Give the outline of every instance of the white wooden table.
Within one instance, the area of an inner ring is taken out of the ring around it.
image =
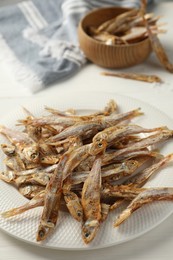
[[[19,87],[18,83],[13,81],[1,62],[0,64],[0,117],[5,115],[9,111],[19,104],[23,105],[30,100],[38,98],[55,96],[62,92],[65,94],[69,91],[82,91],[85,95],[85,91],[90,92],[112,92],[130,96],[149,103],[165,113],[173,119],[173,76],[161,68],[154,54],[153,53],[145,63],[129,69],[127,71],[142,72],[156,74],[163,78],[165,83],[161,85],[156,85],[121,79],[101,76],[100,72],[104,70],[92,64],[87,65],[77,74],[73,77],[59,84],[55,84],[47,89],[34,95],[32,95]],[[108,259],[116,259],[121,260],[125,259],[132,260],[147,260],[145,259],[170,260],[173,256],[173,216],[171,216],[163,222],[163,223],[146,234],[134,240],[123,244],[108,248],[99,250],[74,252],[53,250],[42,248],[30,245],[13,238],[1,231],[0,232],[0,260],[10,260],[23,259],[27,260],[48,259],[52,260],[59,259],[63,260],[70,259],[97,260]],[[172,15],[173,11],[173,1],[160,3],[155,7],[155,12],[164,16],[162,20],[167,22],[168,33],[160,38],[173,62],[173,39],[172,35],[173,21]],[[0,5],[7,4],[14,1],[0,1]]]

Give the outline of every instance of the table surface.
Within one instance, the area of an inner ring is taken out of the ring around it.
[[[9,76],[9,73],[3,65],[3,63],[0,63],[0,116],[3,116],[10,111],[17,105],[23,105],[30,100],[36,99],[40,99],[44,97],[54,97],[60,93],[67,93],[70,91],[83,92],[84,96],[86,91],[92,93],[92,91],[97,92],[111,92],[133,97],[150,104],[164,112],[173,119],[172,108],[173,110],[173,88],[172,75],[163,69],[158,62],[154,54],[151,54],[148,60],[142,64],[123,71],[150,73],[158,75],[165,81],[162,85],[144,83],[136,81],[101,76],[100,73],[104,70],[92,64],[89,64],[82,68],[81,71],[71,78],[61,83],[52,85],[52,86],[38,93],[33,95],[23,88]],[[99,250],[74,252],[53,250],[38,247],[27,244],[16,239],[1,231],[0,232],[0,260],[24,259],[26,260],[31,259],[64,259],[64,260],[72,258],[77,260],[82,258],[83,260],[88,259],[117,259],[121,260],[126,259],[141,260],[152,259],[163,260],[172,259],[173,253],[173,220],[171,215],[160,225],[144,235],[136,239],[126,243],[112,247]],[[171,60],[173,61],[172,33],[173,21],[172,17],[173,2],[160,2],[154,7],[154,12],[163,16],[162,21],[166,23],[167,33],[160,38]],[[13,1],[0,1],[0,5],[7,4]]]

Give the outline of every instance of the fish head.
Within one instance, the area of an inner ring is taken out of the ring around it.
[[[82,227],[82,235],[83,241],[87,244],[91,242],[94,238],[96,234],[99,227],[99,221],[97,220],[90,220],[90,219],[86,221]]]
[[[124,162],[123,162],[121,166],[124,171],[127,172],[132,172],[136,170],[138,166],[138,164],[139,164],[137,160],[128,160]]]
[[[96,134],[93,138],[93,142],[98,142],[102,140],[107,140],[108,139],[108,135],[109,135],[108,131],[103,130],[103,131]]]
[[[82,144],[82,140],[80,136],[71,136],[67,138],[68,142],[72,148],[73,147],[76,148],[81,146]]]
[[[96,155],[102,152],[104,152],[107,146],[107,141],[104,139],[100,139],[95,141],[94,141],[91,146],[89,153],[92,155]]]
[[[11,157],[15,155],[16,153],[16,151],[15,146],[7,144],[1,144],[2,151],[8,156]]]
[[[74,205],[72,201],[72,203],[69,202],[67,205],[67,207],[69,210],[69,211],[73,217],[75,219],[79,222],[81,222],[83,218],[83,211],[81,206],[79,205]]]
[[[31,162],[36,163],[39,161],[39,150],[37,145],[35,144],[32,145],[24,147],[22,151],[23,155],[27,161]]]
[[[39,226],[36,236],[36,240],[39,241],[37,242],[45,240],[48,236],[50,232],[54,229],[54,224],[52,223],[51,222],[49,226],[47,222],[46,225],[41,223]]]
[[[66,205],[69,210],[69,211],[74,218],[75,219],[80,222],[82,221],[83,217],[83,210],[78,197],[76,194],[70,191],[65,191],[64,194],[64,198],[66,202]]]

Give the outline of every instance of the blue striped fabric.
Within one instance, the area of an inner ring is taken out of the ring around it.
[[[139,7],[141,1],[137,0],[48,0],[35,0],[31,1],[21,2],[15,5],[0,8],[0,59],[6,66],[9,70],[9,73],[14,73],[16,80],[18,80],[33,93],[34,93],[46,87],[55,82],[68,78],[78,71],[86,62],[86,60],[78,45],[77,33],[76,32],[79,20],[89,11],[95,8],[111,6]]]

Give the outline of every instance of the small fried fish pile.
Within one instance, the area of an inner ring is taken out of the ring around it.
[[[114,46],[119,45],[128,45],[140,42],[148,38],[150,42],[151,47],[162,67],[171,73],[173,73],[173,65],[159,39],[158,35],[167,32],[161,28],[165,24],[161,23],[158,23],[160,17],[153,14],[155,13],[146,13],[147,0],[141,0],[141,5],[139,9],[133,9],[120,14],[113,18],[103,23],[97,27],[92,27],[88,28],[88,34],[96,40],[108,45]],[[146,82],[151,83],[155,82],[158,83],[162,83],[163,81],[159,76],[155,75],[150,75],[138,73],[120,72],[102,72],[102,75],[122,78]]]
[[[36,235],[36,241],[44,241],[54,230],[58,223],[59,211],[67,211],[77,221],[81,223],[81,230],[83,241],[87,244],[93,240],[97,233],[102,222],[105,221],[110,211],[114,210],[125,201],[130,201],[129,205],[115,221],[114,226],[118,226],[122,222],[131,215],[133,211],[145,204],[157,200],[173,200],[173,188],[153,188],[147,189],[144,185],[151,176],[161,167],[169,162],[173,159],[173,154],[164,156],[154,150],[158,144],[162,144],[173,136],[173,131],[164,126],[153,128],[146,128],[132,123],[133,118],[142,115],[139,108],[119,114],[117,104],[111,99],[103,110],[89,115],[76,115],[74,110],[62,111],[46,107],[47,115],[40,117],[36,117],[25,109],[27,116],[24,120],[19,120],[19,124],[23,126],[23,130],[12,130],[5,126],[0,126],[0,133],[8,139],[8,143],[0,145],[5,155],[4,163],[6,167],[4,171],[0,173],[0,179],[15,186],[22,195],[29,199],[27,203],[17,208],[11,209],[1,214],[5,218],[15,216],[35,207],[42,206],[43,209]]]
[[[146,13],[146,0],[142,0],[140,9],[132,9],[124,12],[104,22],[97,27],[93,27],[93,26],[88,28],[88,34],[96,40],[106,44],[107,45],[127,45],[139,42],[145,40],[149,36],[144,19],[146,20],[153,34],[165,33],[165,30],[161,29],[162,24],[159,24],[158,22],[160,18],[159,16],[155,16],[154,13]]]

